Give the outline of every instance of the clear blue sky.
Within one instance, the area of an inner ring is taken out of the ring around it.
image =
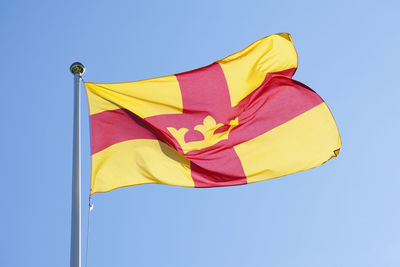
[[[88,266],[239,267],[309,267],[400,266],[400,234],[399,107],[400,89],[398,83],[400,25],[398,1],[119,1],[0,1],[1,106],[1,136],[0,253],[0,266],[8,267],[27,266],[69,266],[73,89],[73,78],[68,69],[72,62],[79,60],[88,68],[84,76],[87,81],[104,82],[130,81],[178,73],[203,66],[239,50],[263,36],[279,32],[291,32],[299,55],[299,66],[295,78],[316,90],[329,105],[335,117],[342,137],[343,147],[339,157],[318,168],[282,178],[244,186],[201,190],[158,185],[137,186],[95,195],[91,221]],[[85,241],[90,164],[87,102],[84,96],[82,125],[83,165],[83,241]]]

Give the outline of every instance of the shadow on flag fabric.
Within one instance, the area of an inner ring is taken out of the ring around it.
[[[211,187],[241,185],[278,177],[316,167],[337,156],[341,146],[341,140],[333,116],[324,101],[310,88],[292,79],[297,67],[297,54],[289,34],[283,33],[269,36],[255,42],[243,50],[205,67],[179,74],[139,81],[118,83],[85,83],[89,102],[92,145],[92,172],[91,193],[105,192],[122,187],[153,183],[192,187]]]

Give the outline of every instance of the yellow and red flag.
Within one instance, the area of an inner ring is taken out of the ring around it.
[[[284,33],[268,36],[255,42],[243,50],[205,67],[184,73],[141,81],[118,83],[85,83],[89,101],[92,138],[92,176],[91,193],[105,192],[122,187],[154,183],[192,187],[208,187],[240,185],[278,177],[316,167],[338,155],[341,145],[341,140],[333,116],[324,101],[310,88],[292,79],[297,67],[297,54],[289,34]]]

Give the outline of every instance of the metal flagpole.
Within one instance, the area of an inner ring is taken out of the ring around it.
[[[85,70],[83,64],[76,62],[70,66],[70,70],[74,75],[74,111],[73,134],[73,159],[72,182],[72,198],[71,221],[71,237],[70,260],[70,267],[81,267],[81,149],[80,116],[81,111],[80,108],[81,103],[80,92],[80,86],[81,76]]]

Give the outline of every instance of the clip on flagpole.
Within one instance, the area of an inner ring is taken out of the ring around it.
[[[70,70],[74,77],[74,106],[73,139],[73,159],[72,182],[72,199],[71,222],[71,234],[70,267],[81,267],[81,149],[80,145],[81,145],[80,115],[81,111],[80,108],[81,104],[80,89],[80,82],[82,78],[81,76],[85,70],[84,66],[79,62],[75,62],[70,66]]]

